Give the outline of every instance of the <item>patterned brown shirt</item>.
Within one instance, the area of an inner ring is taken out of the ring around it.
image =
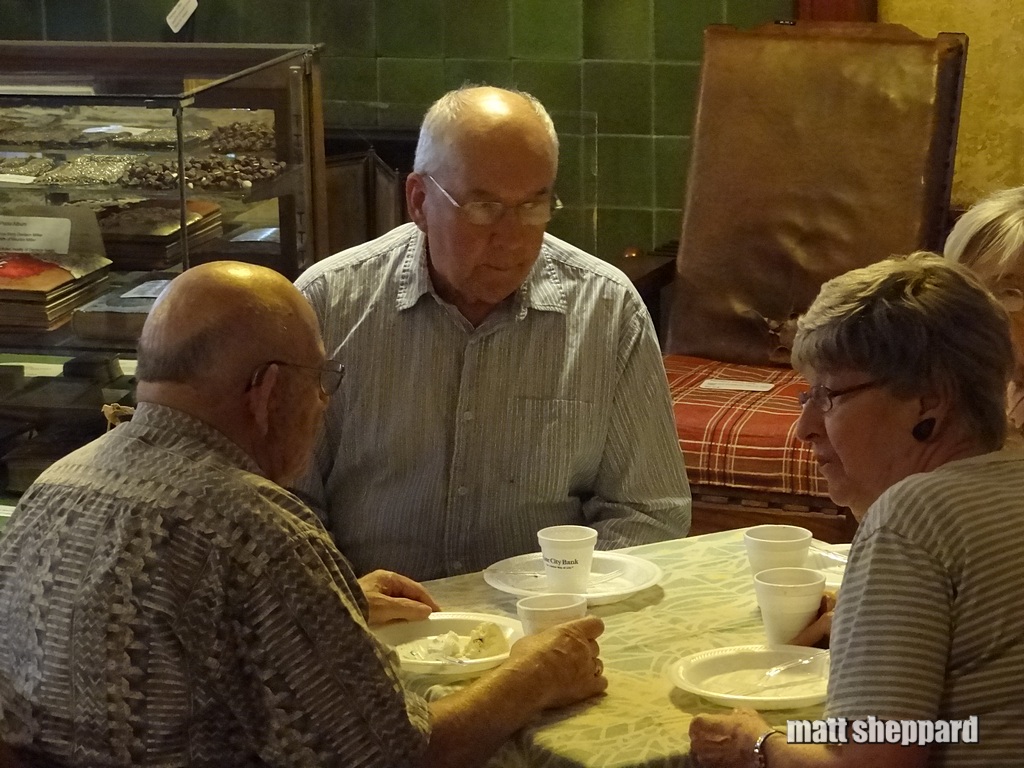
[[[3,740],[70,766],[400,766],[417,764],[428,740],[429,724],[425,702],[401,687],[390,656],[365,628],[365,600],[352,572],[315,516],[298,499],[260,475],[253,461],[222,434],[179,411],[142,403],[132,420],[53,465],[22,498],[0,543],[0,694]]]

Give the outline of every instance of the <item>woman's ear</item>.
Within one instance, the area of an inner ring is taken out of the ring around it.
[[[954,401],[951,388],[947,385],[941,384],[919,397],[918,419],[912,430],[913,437],[920,442],[925,442],[935,434],[939,433],[948,425],[950,409]]]
[[[247,406],[253,421],[259,434],[264,437],[269,433],[270,409],[271,400],[281,367],[273,363],[268,365],[263,371],[255,376],[252,385],[246,393],[248,401]]]

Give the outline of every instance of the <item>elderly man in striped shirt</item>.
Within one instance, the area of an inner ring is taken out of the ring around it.
[[[338,545],[361,573],[384,567],[426,580],[481,569],[497,560],[537,549],[536,530],[552,524],[584,524],[598,529],[598,548],[608,549],[685,536],[690,523],[690,493],[675,432],[667,384],[652,321],[634,287],[619,270],[545,233],[545,226],[560,205],[554,191],[559,144],[551,119],[537,100],[527,94],[489,87],[467,87],[444,95],[426,114],[406,192],[412,223],[314,265],[296,283],[316,310],[327,347],[349,367],[350,385],[329,406],[314,468],[296,487],[323,516]]]

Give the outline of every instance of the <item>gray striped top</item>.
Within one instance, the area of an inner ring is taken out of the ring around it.
[[[410,224],[314,265],[296,282],[320,316],[325,343],[346,365],[346,379],[330,405],[314,468],[297,487],[324,513],[337,543],[359,573],[383,566],[423,580],[482,569],[498,559],[537,550],[536,530],[550,524],[579,523],[599,529],[599,548],[612,548],[684,536],[689,529],[690,494],[675,430],[665,372],[651,320],[636,290],[620,271],[549,235],[524,286],[476,329],[432,290],[420,230]]]
[[[930,766],[1019,766],[1024,764],[1024,619],[1019,590],[1024,582],[1024,453],[1006,450],[949,463],[932,472],[914,475],[889,488],[869,510],[854,541],[833,625],[828,712],[829,717],[907,719],[963,719],[979,716],[979,743],[933,747]]]

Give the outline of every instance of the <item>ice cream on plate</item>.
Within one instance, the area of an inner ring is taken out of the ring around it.
[[[452,631],[442,634],[421,638],[395,646],[399,656],[407,656],[418,660],[437,661],[447,661],[453,659],[473,660],[501,655],[509,652],[509,645],[501,628],[492,622],[480,622],[467,637]]]

